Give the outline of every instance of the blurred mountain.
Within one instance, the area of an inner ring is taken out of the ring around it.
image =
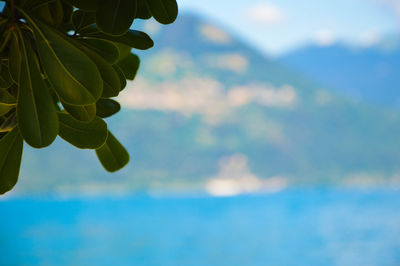
[[[52,148],[41,150],[26,149],[17,193],[51,192],[64,193],[78,191],[87,193],[120,192],[135,188],[168,189],[200,189],[209,180],[215,178],[222,180],[240,176],[256,187],[264,178],[280,178],[295,184],[322,184],[375,185],[381,183],[398,182],[400,170],[400,114],[355,100],[317,86],[320,77],[312,75],[318,82],[308,80],[275,60],[267,58],[219,26],[189,14],[181,16],[175,24],[165,27],[151,21],[138,23],[137,28],[143,28],[155,39],[156,47],[148,52],[138,52],[142,59],[142,65],[138,76],[119,97],[125,109],[109,122],[111,130],[120,138],[131,154],[131,163],[123,170],[115,174],[106,174],[98,162],[93,151],[80,151],[58,140]],[[354,70],[355,75],[361,75]]]
[[[224,81],[225,85],[236,85],[240,83],[251,81],[256,82],[268,82],[274,84],[284,84],[291,82],[308,88],[314,86],[309,80],[302,77],[295,72],[283,66],[279,61],[267,58],[240,38],[231,34],[216,24],[208,22],[193,14],[180,16],[177,22],[172,25],[162,26],[153,21],[147,22],[139,21],[137,27],[149,33],[155,42],[155,46],[146,52],[138,51],[139,55],[143,58],[142,73],[146,78],[158,80],[169,79],[177,79],[194,73],[198,75],[206,75]],[[165,61],[177,63],[174,69],[166,68]]]
[[[282,62],[325,86],[329,89],[347,95],[356,99],[391,108],[400,108],[400,38],[391,37],[373,46],[367,47],[357,47],[341,44],[326,47],[312,46],[304,47],[282,57],[280,62]]]

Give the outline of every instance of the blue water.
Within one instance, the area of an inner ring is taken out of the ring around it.
[[[352,265],[400,265],[400,191],[371,191],[320,189],[290,190],[270,195],[223,198],[199,197],[171,197],[155,198],[148,196],[135,196],[117,199],[105,198],[64,200],[29,198],[0,201],[0,265]]]

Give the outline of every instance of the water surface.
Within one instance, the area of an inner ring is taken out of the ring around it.
[[[276,194],[225,198],[201,197],[164,197],[134,196],[123,198],[88,198],[61,200],[46,198],[25,198],[0,201],[0,265],[364,265],[400,265],[400,192],[388,190],[362,191],[356,190],[321,189],[287,190]]]

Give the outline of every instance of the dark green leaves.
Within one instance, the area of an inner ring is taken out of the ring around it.
[[[178,13],[178,8],[176,0],[146,0],[147,6],[149,11],[156,20],[160,23],[164,24],[168,24],[172,23],[176,20]]]
[[[65,109],[71,116],[80,121],[86,122],[91,121],[93,120],[96,114],[96,104],[94,104],[83,106],[70,105],[65,103],[61,103]]]
[[[101,75],[101,77],[103,81],[103,90],[102,97],[114,97],[118,95],[121,89],[121,85],[118,73],[116,71],[107,61],[93,51],[82,46],[83,47],[81,47],[92,60],[96,65]]]
[[[98,8],[101,3],[102,0],[63,0],[66,2],[76,7],[77,8],[88,11],[94,11]]]
[[[108,130],[107,125],[102,118],[110,117],[120,111],[121,107],[117,101],[110,98],[118,95],[127,85],[127,79],[134,80],[140,64],[139,58],[130,52],[133,48],[144,50],[152,47],[154,43],[146,33],[130,29],[134,18],[149,19],[152,15],[159,22],[166,24],[175,20],[177,13],[176,0],[16,0],[6,1],[4,9],[0,13],[0,194],[7,192],[17,183],[23,147],[23,141],[36,148],[48,147],[58,135],[64,140],[81,149],[94,149],[101,163],[107,171],[114,172],[125,166],[129,160],[129,154],[114,136]]]
[[[138,0],[138,5],[136,15],[137,18],[148,19],[152,16],[160,23],[164,24],[168,24],[172,23],[176,20],[178,13],[178,6],[176,0]]]
[[[10,190],[14,187],[17,182],[20,169],[21,158],[22,154],[23,142],[17,127],[15,127],[12,131],[0,139],[0,194],[3,194]]]
[[[3,116],[9,112],[13,107],[9,105],[4,105],[0,103],[0,117]]]
[[[96,104],[96,108],[97,108],[96,112],[97,116],[104,118],[110,117],[111,116],[120,111],[121,107],[119,103],[117,101],[110,99],[100,99]]]
[[[0,88],[8,88],[13,84],[8,67],[8,65],[4,63],[1,63],[0,66]]]
[[[0,132],[8,132],[12,130],[16,127],[17,123],[17,120],[15,111],[13,112],[12,112],[8,115],[3,117],[3,118],[0,123]]]
[[[120,55],[119,52],[118,48],[110,41],[100,39],[96,38],[83,38],[85,39],[80,39],[81,44],[82,43],[102,57],[108,62],[111,64],[115,63],[118,59]]]
[[[78,8],[84,10],[91,11],[95,11],[99,6],[99,2],[100,4],[102,0],[74,0],[74,5]]]
[[[34,11],[38,8],[40,8],[44,6],[49,4],[50,3],[56,1],[54,0],[19,0],[18,4],[26,10],[29,11]]]
[[[0,105],[15,105],[16,103],[16,98],[7,91],[9,90],[4,89],[0,89]]]
[[[101,147],[105,143],[107,136],[107,126],[105,122],[100,118],[96,117],[91,121],[87,123],[79,121],[75,119],[71,116],[67,114],[63,113],[59,113],[60,127],[59,136],[65,140],[75,146],[82,149],[95,149]]]
[[[75,30],[78,32],[83,29],[95,23],[95,13],[93,12],[87,12],[79,10],[78,10],[74,12],[72,16],[72,22]]]
[[[96,23],[99,29],[105,33],[111,35],[122,35],[127,32],[133,21],[136,14],[137,3],[136,0],[103,0],[101,5],[98,8],[96,12]]]
[[[22,40],[20,42],[21,46],[22,60],[21,64],[17,110],[19,128],[22,135],[27,143],[32,146],[38,148],[46,147],[52,143],[58,134],[58,120],[55,107],[47,86],[42,77],[36,56],[30,45],[26,41]],[[19,34],[21,40],[23,37],[21,31]]]
[[[125,88],[127,83],[126,81],[126,77],[122,70],[121,69],[118,65],[113,65],[114,70],[116,71],[119,77],[120,81],[120,89],[121,91]]]
[[[124,167],[129,161],[129,155],[125,148],[121,144],[113,135],[111,132],[108,132],[108,135],[106,143],[103,146],[96,150],[97,157],[105,169],[110,172],[114,172]]]
[[[94,103],[100,98],[103,88],[101,76],[96,66],[90,58],[82,51],[72,44],[68,37],[40,22],[31,20],[34,27],[34,31],[38,50],[42,65],[48,77],[61,99],[70,104],[77,105],[86,105]]]
[[[21,63],[22,54],[20,48],[20,40],[17,34],[13,33],[12,39],[10,44],[10,48],[9,53],[10,51],[9,64],[9,70],[12,78],[14,82],[18,84],[19,80],[20,65]]]
[[[152,16],[147,7],[147,5],[146,0],[137,0],[138,2],[137,1],[138,6],[137,7],[136,18],[144,19],[148,19]]]
[[[4,89],[0,89],[0,117],[4,116],[5,115],[11,110],[14,108],[15,108],[16,102],[16,98],[7,91],[9,90]],[[0,125],[2,124],[0,121]],[[4,118],[5,120],[5,117]]]
[[[118,62],[118,65],[124,74],[127,80],[132,80],[134,79],[136,75],[140,64],[140,60],[139,57],[133,54],[129,54],[129,55],[125,57],[125,58]]]
[[[96,38],[103,39],[118,43],[124,44],[132,48],[143,50],[149,49],[149,48],[153,47],[154,43],[152,39],[145,33],[140,31],[132,30],[128,30],[124,35],[118,36],[113,36],[98,32],[87,34],[87,36]]]
[[[64,14],[61,0],[52,0],[54,1],[50,1],[46,4],[41,5],[34,10],[34,13],[36,17],[44,21],[50,25],[57,27],[62,23]]]

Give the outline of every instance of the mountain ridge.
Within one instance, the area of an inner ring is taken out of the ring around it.
[[[119,98],[123,105],[123,110],[109,121],[114,133],[130,151],[131,163],[123,170],[113,175],[103,172],[92,151],[75,151],[59,141],[50,149],[36,151],[28,148],[24,154],[20,179],[14,193],[58,193],[83,189],[90,191],[98,187],[113,189],[152,189],[156,188],[193,189],[203,189],[206,183],[222,173],[236,171],[262,179],[279,177],[294,185],[336,184],[345,185],[383,184],[400,183],[400,117],[398,113],[336,94],[317,85],[283,66],[281,62],[269,59],[247,46],[216,50],[211,46],[196,46],[204,34],[204,25],[208,25],[208,34],[225,30],[197,17],[191,25],[180,20],[167,28],[174,33],[176,41],[186,38],[185,48],[163,40],[164,35],[151,34],[156,43],[163,43],[150,52],[140,52],[142,65],[136,80],[128,85]],[[56,159],[60,153],[65,157],[62,161]],[[162,30],[163,34],[170,36],[168,31]],[[227,42],[223,37],[218,41]],[[143,23],[143,27],[151,27]],[[246,49],[253,51],[245,53]],[[233,36],[226,32],[226,36]]]
[[[382,106],[382,107],[400,109],[400,46],[396,47],[392,45],[391,49],[381,48],[385,46],[383,43],[370,47],[353,47],[343,44],[337,44],[325,47],[321,47],[310,45],[294,51],[280,58],[281,62],[306,75],[313,78],[328,89],[355,99]]]

